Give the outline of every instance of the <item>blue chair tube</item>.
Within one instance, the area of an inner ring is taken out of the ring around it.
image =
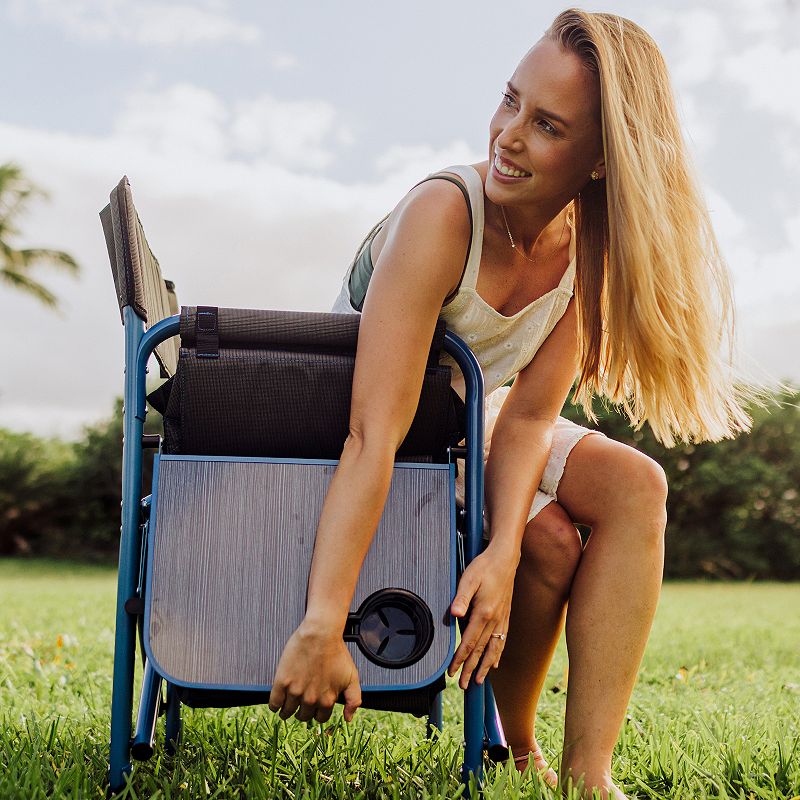
[[[146,410],[145,387],[147,360],[157,344],[179,332],[179,316],[162,321],[144,334],[142,321],[129,305],[123,308],[125,339],[125,378],[124,387],[122,504],[112,692],[111,727],[108,780],[110,791],[116,792],[124,788],[125,778],[131,771],[130,757],[136,624],[135,616],[125,610],[125,601],[134,595],[137,586],[139,569],[138,530],[140,509],[142,454],[141,441]]]
[[[488,678],[485,682],[485,718],[484,722],[487,753],[490,759],[495,762],[504,761],[510,756],[507,743],[499,716],[491,683]]]
[[[162,679],[148,659],[145,663],[140,700],[131,751],[132,757],[137,760],[148,760],[153,754],[153,746],[156,724],[158,716]]]
[[[426,726],[426,733],[429,739],[433,734],[434,730],[442,731],[443,727],[443,699],[442,692],[438,692],[432,700]]]
[[[167,754],[171,756],[175,754],[180,740],[182,727],[181,716],[181,705],[176,688],[173,684],[167,683],[166,721],[165,724],[165,749]]]
[[[473,353],[461,338],[448,331],[445,340],[445,348],[461,369],[465,379],[466,424],[467,428],[466,444],[467,450],[465,469],[465,500],[466,522],[465,561],[467,565],[480,553],[483,529],[484,481],[483,446],[484,436],[484,385],[482,371]],[[473,677],[465,693],[464,702],[464,727],[465,753],[462,775],[464,797],[469,795],[469,780],[472,773],[480,786],[482,774],[484,719],[484,686],[476,684]]]

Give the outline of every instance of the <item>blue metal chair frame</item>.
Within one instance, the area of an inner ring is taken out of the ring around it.
[[[143,322],[129,304],[123,308],[125,339],[125,359],[122,517],[117,597],[110,742],[109,787],[113,793],[122,789],[131,770],[133,687],[136,641],[137,616],[126,609],[126,602],[141,590],[141,502],[142,438],[146,411],[145,382],[148,360],[158,344],[179,333],[179,315],[164,319],[145,332]],[[466,381],[467,441],[465,484],[466,489],[464,557],[467,565],[480,552],[482,543],[484,482],[483,437],[484,384],[481,369],[472,351],[456,334],[446,332],[445,348],[462,370]],[[483,748],[495,759],[506,757],[507,750],[489,682],[479,685],[473,679],[464,694],[464,758],[462,773],[464,795],[468,796],[471,775],[481,785]],[[146,663],[136,742],[151,742],[162,678]],[[180,704],[168,684],[166,714],[167,742],[176,741],[180,728]],[[428,730],[442,727],[440,694],[428,722]]]

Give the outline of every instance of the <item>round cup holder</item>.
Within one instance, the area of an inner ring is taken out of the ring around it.
[[[374,663],[384,667],[398,669],[412,665],[421,659],[429,649],[434,635],[433,618],[430,610],[421,598],[412,592],[403,589],[387,588],[373,593],[364,600],[356,613],[349,613],[344,635],[345,641],[355,642],[365,657]]]

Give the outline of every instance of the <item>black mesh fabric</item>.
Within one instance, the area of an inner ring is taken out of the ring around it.
[[[436,694],[444,689],[446,684],[445,678],[442,674],[430,684],[419,689],[400,691],[362,691],[362,708],[386,711],[398,711],[420,717],[427,716],[432,702]],[[192,708],[222,708],[264,704],[268,702],[269,694],[265,692],[226,690],[205,690],[180,687],[176,687],[181,703]],[[336,702],[342,702],[341,698]]]
[[[164,453],[264,457],[339,458],[348,433],[352,384],[359,319],[358,315],[218,309],[219,357],[199,357],[194,347],[196,308],[181,309],[181,345],[178,370],[171,384],[150,395],[151,403],[164,414]],[[439,322],[432,345],[417,411],[408,433],[397,454],[398,459],[445,460],[447,447],[463,438],[457,406],[458,399],[450,388],[450,368],[438,364],[439,351],[444,339],[445,325]]]

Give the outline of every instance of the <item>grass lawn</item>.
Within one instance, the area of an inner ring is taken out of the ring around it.
[[[666,585],[640,676],[615,753],[615,778],[631,798],[796,798],[800,795],[800,585],[674,583]],[[106,567],[0,560],[0,798],[103,798],[110,714],[115,572]],[[281,722],[263,706],[232,710],[184,710],[184,739],[177,758],[166,758],[158,741],[154,759],[136,766],[124,798],[310,798],[454,798],[458,792],[460,692],[451,683],[445,694],[445,734],[436,742],[425,741],[423,721],[408,716],[359,711],[353,724],[345,726],[338,711],[326,726]],[[566,693],[562,686],[567,654],[562,640],[542,698],[537,732],[546,755],[558,766]],[[536,777],[523,779],[503,767],[488,769],[485,798],[555,797]]]

